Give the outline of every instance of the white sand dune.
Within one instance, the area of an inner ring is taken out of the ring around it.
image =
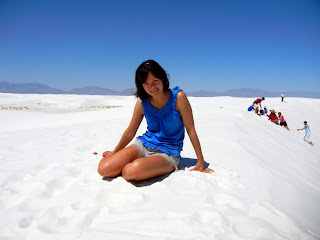
[[[0,239],[14,240],[25,239],[61,239],[65,240],[78,239],[211,239],[320,239],[320,125],[320,99],[286,98],[283,104],[279,98],[268,98],[262,104],[282,112],[292,131],[287,130],[268,121],[266,117],[260,117],[246,110],[254,99],[225,97],[203,98],[189,98],[193,109],[197,131],[201,142],[206,162],[216,171],[213,175],[188,171],[196,161],[194,152],[188,137],[186,137],[180,170],[169,175],[140,182],[127,182],[121,177],[103,180],[96,171],[102,152],[114,148],[130,120],[135,102],[135,97],[19,94],[0,94]],[[297,132],[296,128],[302,128],[304,119],[309,122],[315,147],[303,141],[304,130]],[[146,129],[145,120],[137,133],[142,134]],[[114,108],[103,108],[106,106],[122,106]]]

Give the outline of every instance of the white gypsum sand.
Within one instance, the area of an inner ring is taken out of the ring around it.
[[[136,183],[129,183],[121,177],[103,180],[96,171],[102,152],[114,148],[130,121],[136,97],[109,96],[10,94],[0,93],[0,105],[8,108],[0,110],[0,239],[59,239],[63,240],[80,239],[233,239],[320,239],[320,173],[320,126],[320,99],[288,98],[282,104],[280,98],[267,98],[262,104],[283,113],[291,132],[247,110],[253,99],[225,97],[201,98],[189,98],[193,109],[195,124],[206,161],[216,173],[210,174],[188,171],[196,163],[195,154],[187,135],[185,141],[180,170],[169,175]],[[303,120],[308,120],[312,132],[311,137],[314,147],[303,141],[304,132],[295,130],[303,127]],[[146,130],[146,124],[144,120],[137,134],[142,135]],[[92,106],[122,106],[114,108],[95,108]],[[26,106],[30,109],[13,109],[20,107]]]

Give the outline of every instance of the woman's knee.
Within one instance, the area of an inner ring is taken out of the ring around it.
[[[138,162],[134,162],[127,164],[122,170],[121,174],[124,179],[129,180],[137,180],[139,176],[139,173],[141,173],[141,164]]]
[[[120,173],[117,171],[115,171],[115,169],[111,161],[107,161],[104,159],[102,159],[99,164],[97,170],[100,175],[104,177],[114,177],[118,175]]]
[[[102,176],[107,177],[111,177],[118,176],[126,165],[130,163],[136,159],[140,157],[142,157],[142,155],[139,149],[138,149],[134,146],[130,146],[110,156],[103,158],[100,162],[98,168],[98,173]]]

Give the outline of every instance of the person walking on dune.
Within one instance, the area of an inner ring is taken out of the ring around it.
[[[214,172],[211,168],[206,168],[199,140],[195,128],[191,106],[185,93],[178,86],[170,90],[168,76],[164,69],[154,60],[147,60],[138,67],[135,75],[136,93],[136,97],[138,97],[130,124],[124,132],[118,144],[113,151],[107,151],[102,154],[103,157],[100,162],[98,168],[98,173],[104,177],[114,177],[121,175],[124,179],[138,181],[155,177],[170,173],[177,169],[179,162],[184,140],[185,129],[189,136],[198,160],[196,164],[192,170],[208,173]],[[138,137],[132,145],[126,147],[134,137],[144,117],[148,125],[146,133]]]
[[[296,131],[305,130],[304,141],[305,141],[312,145],[313,147],[314,145],[310,139],[311,131],[308,124],[307,125],[307,121],[304,121],[304,127],[300,129],[296,129],[298,130]]]
[[[281,102],[285,101],[284,100],[284,92],[282,92],[281,95]]]

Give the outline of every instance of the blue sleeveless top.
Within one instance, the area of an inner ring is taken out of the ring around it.
[[[184,133],[184,126],[181,115],[176,109],[176,105],[177,95],[179,91],[183,91],[178,87],[174,87],[170,93],[169,99],[165,105],[160,109],[155,108],[150,104],[149,99],[142,99],[142,103],[144,112],[148,127],[148,131],[143,135],[138,137],[146,148],[158,149],[163,152],[169,155],[177,156],[181,159],[180,153],[183,147]]]
[[[308,133],[310,133],[311,132],[308,124],[307,125],[306,129],[305,127],[305,132]]]

